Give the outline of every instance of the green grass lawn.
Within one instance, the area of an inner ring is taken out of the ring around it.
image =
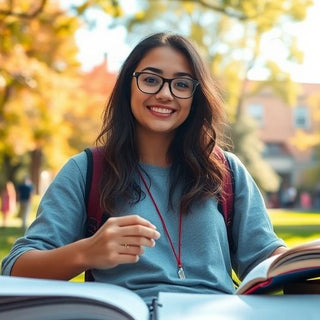
[[[284,210],[270,210],[269,212],[276,234],[286,242],[289,247],[295,246],[300,243],[320,238],[320,213],[296,212]],[[21,228],[19,219],[13,218],[11,221],[10,226],[4,229],[0,228],[0,261],[7,255],[14,242],[18,237],[22,236],[23,232]],[[82,281],[83,277],[82,275],[75,278],[76,281]]]

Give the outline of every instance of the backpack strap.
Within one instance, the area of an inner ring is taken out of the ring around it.
[[[217,147],[215,149],[215,153],[219,159],[223,162],[227,170],[227,174],[224,176],[223,185],[223,191],[220,197],[218,205],[219,210],[222,214],[224,218],[227,229],[228,241],[230,250],[234,250],[234,244],[232,236],[232,227],[234,212],[234,179],[233,172],[231,168],[230,164],[224,152],[221,148]]]
[[[85,192],[85,200],[87,212],[87,225],[86,236],[88,237],[92,236],[109,217],[108,213],[104,213],[100,206],[100,198],[99,185],[101,174],[103,167],[103,156],[102,149],[98,147],[99,148],[88,148],[84,150],[87,156],[87,168]],[[224,178],[223,189],[223,196],[220,197],[218,205],[219,210],[223,216],[226,224],[228,238],[230,250],[233,250],[234,247],[232,239],[232,225],[234,210],[234,182],[233,173],[227,158],[224,153],[220,148],[216,148],[215,153],[220,160],[224,163],[227,169],[227,173]],[[85,273],[85,281],[95,281],[89,269]]]
[[[100,206],[100,193],[99,186],[100,180],[103,164],[103,155],[100,148],[86,148],[85,151],[87,155],[87,171],[86,178],[85,197],[87,213],[87,225],[86,236],[88,237],[94,234],[98,229],[101,225],[102,218],[103,214],[102,210]]]
[[[103,164],[103,155],[100,148],[86,148],[85,150],[87,157],[87,168],[85,190],[85,200],[87,215],[86,237],[92,236],[99,228],[107,217],[105,217],[100,205],[100,193],[99,186],[100,180]],[[85,270],[85,282],[94,281],[94,278],[90,270]]]
[[[214,151],[216,155],[224,164],[226,168],[227,172],[224,177],[223,182],[223,191],[218,203],[218,209],[222,214],[224,218],[227,230],[228,241],[230,253],[235,251],[235,244],[233,240],[232,233],[232,229],[234,213],[234,196],[235,184],[234,175],[230,165],[229,161],[225,155],[224,151],[220,148],[216,147]],[[231,277],[235,288],[239,288],[240,282],[234,271],[232,269],[232,275]]]

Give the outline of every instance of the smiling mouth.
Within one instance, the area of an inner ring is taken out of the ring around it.
[[[149,107],[149,111],[150,110],[157,113],[166,114],[171,114],[175,112],[174,110],[166,108],[160,107]]]

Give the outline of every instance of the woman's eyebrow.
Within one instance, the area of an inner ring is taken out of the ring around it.
[[[141,72],[146,71],[150,71],[155,73],[162,74],[163,72],[162,70],[157,68],[151,67],[147,67],[141,70],[143,71]]]
[[[178,72],[173,74],[175,75],[173,76],[182,77],[180,76],[184,77],[182,76],[187,76],[191,78],[193,78],[193,77],[190,73],[184,72]]]
[[[145,71],[149,71],[159,74],[163,74],[163,71],[160,69],[153,67],[147,67],[141,70],[143,71],[141,72]],[[193,78],[191,74],[186,72],[178,72],[174,73],[174,76],[177,77],[181,77],[186,76],[192,78]]]

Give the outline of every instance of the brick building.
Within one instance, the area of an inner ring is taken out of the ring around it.
[[[104,97],[107,98],[110,94],[113,88],[116,81],[117,74],[113,72],[109,71],[108,64],[107,56],[106,54],[102,63],[94,67],[88,72],[84,74],[84,89],[90,93],[100,94]]]
[[[310,101],[310,97],[315,96],[320,94],[320,84],[299,83],[300,93],[298,96],[296,105],[290,106],[284,102],[271,91],[271,89],[266,88],[259,93],[246,99],[244,106],[246,112],[256,120],[259,126],[260,136],[265,145],[264,157],[281,177],[288,183],[294,185],[298,184],[303,170],[313,164],[314,160],[313,155],[313,150],[310,148],[296,148],[291,140],[296,134],[298,129],[308,133],[312,133],[319,129],[319,123],[315,123],[312,118]]]

